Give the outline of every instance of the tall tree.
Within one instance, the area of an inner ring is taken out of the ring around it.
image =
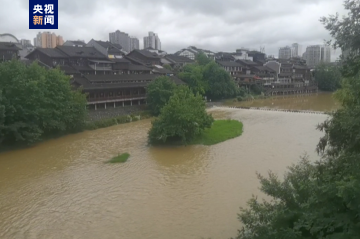
[[[2,94],[1,106],[5,111],[4,125],[2,129],[3,143],[11,144],[18,143],[32,143],[40,140],[42,136],[55,134],[77,130],[81,129],[84,123],[87,112],[85,108],[86,104],[86,97],[78,91],[72,91],[70,83],[70,79],[57,69],[48,70],[35,63],[27,67],[19,61],[14,60],[0,64],[0,90]]]
[[[208,83],[208,91],[205,93],[210,97],[217,98],[224,98],[236,96],[237,88],[234,81],[231,77],[228,72],[227,72],[213,61],[209,63],[204,67],[203,77]]]
[[[179,78],[189,85],[188,86],[192,89],[192,90],[194,94],[199,93],[203,95],[204,95],[207,89],[208,89],[208,85],[203,76],[203,71],[202,66],[201,66],[197,64],[189,64],[184,67],[182,72],[179,73]]]
[[[5,127],[4,128],[5,118],[5,107],[2,100],[2,92],[0,89],[0,146],[1,144],[4,139],[4,131],[3,131]]]
[[[152,114],[155,116],[159,115],[160,113],[161,108],[167,103],[169,99],[174,93],[175,87],[176,89],[176,85],[169,77],[163,76],[161,76],[156,79],[147,86],[147,103],[149,104],[149,108]]]
[[[212,60],[207,57],[205,53],[201,52],[200,53],[196,55],[196,61],[199,65],[204,66],[211,62]]]
[[[319,65],[318,65],[315,70],[315,80],[317,83],[320,90],[325,91],[334,91],[340,88],[341,86],[341,78],[342,78],[340,70],[338,66],[335,66],[327,63],[323,63]]]
[[[331,15],[327,17],[322,17],[320,21],[324,24],[325,28],[329,31],[331,35],[335,40],[331,42],[334,48],[340,48],[346,51],[350,51],[350,55],[347,59],[343,58],[344,63],[343,65],[342,72],[343,76],[351,76],[355,75],[359,72],[360,68],[360,6],[360,0],[344,0],[344,7],[348,12],[347,16],[340,17],[339,14]]]
[[[166,143],[170,141],[180,141],[185,145],[198,135],[202,133],[205,128],[210,128],[213,121],[212,116],[207,114],[206,110],[205,103],[200,94],[194,95],[192,91],[186,86],[182,86],[177,88],[174,95],[170,99],[168,103],[161,110],[160,116],[152,123],[152,127],[149,132],[149,143],[156,144]]]

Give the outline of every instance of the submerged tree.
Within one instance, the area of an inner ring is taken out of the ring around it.
[[[175,87],[176,89],[176,85],[169,77],[163,76],[161,76],[156,79],[147,86],[147,103],[149,104],[149,108],[152,114],[155,116],[159,115],[160,113],[161,108],[167,103],[169,99],[174,93]]]
[[[207,114],[206,110],[205,103],[200,94],[194,95],[192,91],[186,86],[179,86],[176,90],[174,95],[170,97],[169,101],[161,110],[160,116],[152,123],[152,127],[149,132],[149,144],[158,144],[167,143],[173,141],[180,141],[184,144],[188,143],[197,136],[201,134],[205,128],[210,128],[212,124],[213,120],[212,116]]]

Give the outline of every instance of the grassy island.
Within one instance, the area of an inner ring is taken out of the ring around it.
[[[211,128],[205,129],[203,133],[191,142],[191,144],[213,145],[220,143],[233,138],[237,137],[241,135],[243,131],[243,124],[240,122],[236,120],[217,120],[212,124]]]
[[[105,163],[112,163],[110,164],[117,163],[125,163],[128,159],[130,156],[130,154],[128,153],[124,153],[122,154],[120,156],[120,154],[114,157],[110,160],[107,162]]]

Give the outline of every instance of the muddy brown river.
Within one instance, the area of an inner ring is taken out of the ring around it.
[[[217,118],[231,118],[241,120],[244,124],[244,132],[242,136],[214,146],[165,147],[161,148],[148,147],[146,140],[147,132],[150,126],[150,120],[146,120],[68,136],[44,142],[32,148],[2,153],[0,155],[0,239],[52,239],[82,238],[87,239],[112,239],[116,238],[133,239],[175,239],[228,238],[236,235],[241,226],[237,218],[239,207],[244,206],[252,194],[259,194],[256,172],[266,174],[270,169],[282,176],[287,166],[299,161],[299,157],[307,153],[312,161],[316,159],[315,147],[322,133],[315,130],[316,125],[326,119],[325,115],[217,108],[210,109]],[[117,153],[128,152],[132,155],[127,163],[111,165],[103,163]]]

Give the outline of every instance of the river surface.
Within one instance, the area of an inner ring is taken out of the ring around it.
[[[322,133],[315,130],[316,125],[326,119],[326,115],[217,108],[209,110],[218,118],[231,118],[241,120],[244,124],[243,136],[212,146],[165,147],[159,148],[148,147],[146,136],[151,123],[147,120],[71,135],[42,143],[35,147],[0,154],[0,239],[20,238],[33,239],[65,239],[69,238],[100,239],[124,238],[129,239],[175,239],[228,238],[236,235],[241,226],[236,217],[240,207],[246,207],[246,202],[254,194],[259,195],[259,184],[255,172],[266,174],[270,169],[281,176],[288,166],[299,161],[306,151],[312,161],[317,159],[315,147]],[[103,164],[107,160],[118,153],[128,152],[132,155],[126,164]]]
[[[335,100],[332,93],[318,93],[320,94],[301,95],[297,95],[275,96],[270,98],[253,100],[254,101],[234,102],[228,102],[225,104],[233,106],[254,107],[261,107],[281,109],[307,110],[316,111],[332,111],[340,108],[340,103]]]

